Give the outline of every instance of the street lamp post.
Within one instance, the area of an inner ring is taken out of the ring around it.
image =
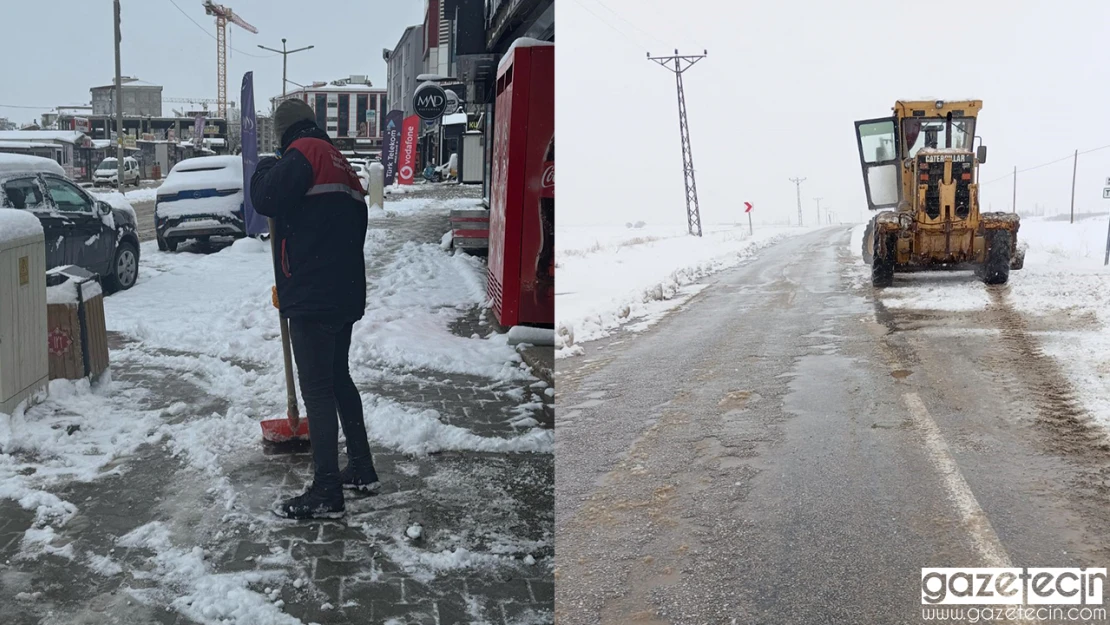
[[[283,55],[283,77],[282,98],[284,99],[286,94],[287,72],[287,58],[289,54],[307,50],[314,48],[314,45],[310,45],[302,48],[291,50],[286,50],[286,38],[282,38],[282,49],[278,50],[260,45],[258,45],[259,48],[279,54]]]
[[[122,90],[120,48],[121,37],[120,30],[120,0],[114,0],[114,24],[115,36],[114,40],[115,68],[115,88],[114,92],[117,133],[117,188],[122,194],[124,182],[124,154],[123,135]]]

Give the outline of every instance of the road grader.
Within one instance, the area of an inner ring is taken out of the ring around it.
[[[976,119],[983,103],[979,100],[947,101],[896,101],[892,116],[854,122],[869,210],[879,211],[869,222],[864,233],[863,258],[871,267],[873,287],[891,287],[895,272],[974,269],[986,284],[1005,284],[1011,270],[1021,269],[1025,257],[1016,240],[1021,219],[1015,213],[981,212],[979,201],[979,166],[986,162],[987,148],[981,144],[974,150]]]

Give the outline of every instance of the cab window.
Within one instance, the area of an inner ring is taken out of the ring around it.
[[[80,212],[91,213],[93,208],[92,200],[78,188],[65,180],[51,177],[47,177],[45,181],[48,192],[58,210],[65,212]]]

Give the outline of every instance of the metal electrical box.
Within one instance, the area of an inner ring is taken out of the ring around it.
[[[501,61],[497,72],[494,144],[490,215],[487,293],[499,324],[508,327],[523,324],[554,325],[553,231],[554,227],[554,48],[553,44],[521,45],[517,41]]]
[[[46,254],[43,230],[37,218],[28,211],[0,208],[0,413],[12,414],[20,403],[46,388],[48,381],[46,270]]]
[[[459,181],[464,184],[481,184],[484,171],[484,159],[483,136],[480,131],[471,131],[464,134],[462,138],[462,162],[459,177]]]

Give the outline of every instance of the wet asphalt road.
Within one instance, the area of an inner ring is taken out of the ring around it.
[[[586,345],[586,355],[557,362],[556,490],[557,622],[564,625],[595,623],[888,623],[921,622],[920,568],[950,566],[1108,566],[1110,519],[1110,452],[1101,433],[1090,427],[1055,362],[1040,351],[1035,336],[1043,331],[1098,331],[1081,323],[1023,318],[1009,307],[1007,287],[991,287],[992,306],[984,312],[942,314],[884,308],[848,245],[849,229],[837,226],[801,236],[764,250],[755,261],[712,278],[711,286],[648,332]],[[969,275],[928,275],[915,280],[975,280]]]
[[[154,216],[154,201],[148,202],[132,202],[132,206],[136,213],[138,234],[140,242],[152,240],[156,239]]]

